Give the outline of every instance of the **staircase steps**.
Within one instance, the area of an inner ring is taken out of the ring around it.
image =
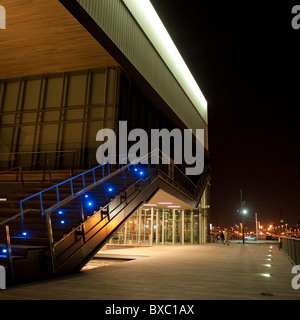
[[[60,201],[69,197],[70,201],[54,210],[50,213],[54,244],[58,242],[73,230],[79,226],[82,221],[82,209],[83,213],[84,221],[93,216],[100,208],[105,206],[140,179],[141,175],[133,170],[127,171],[120,173],[114,176],[86,192],[80,196],[72,198],[70,181],[59,185],[59,193]],[[42,212],[26,212],[23,216],[9,222],[9,228],[11,240],[13,260],[17,260],[26,259],[29,250],[49,250],[49,238],[46,214],[42,215]],[[20,194],[11,195],[6,202],[0,203],[0,222],[20,213],[20,201],[55,185],[55,183],[47,184],[46,189],[42,189],[38,187],[33,188],[30,192],[24,188]],[[57,191],[54,187],[53,189],[45,191],[42,195],[44,211],[45,210],[57,204]],[[23,203],[23,210],[30,209],[41,210],[40,196],[38,195]],[[0,265],[7,265],[7,258],[1,256],[1,250],[5,249],[5,238],[4,227],[0,233]],[[73,193],[81,191],[83,187],[82,176],[73,180]],[[90,186],[94,184],[94,176],[85,177],[85,187]],[[143,177],[147,176],[153,170],[144,168]]]

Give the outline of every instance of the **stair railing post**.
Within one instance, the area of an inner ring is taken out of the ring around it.
[[[40,192],[40,202],[42,215],[44,215],[43,211],[44,211],[43,205],[42,192]]]
[[[82,194],[80,197],[81,214],[81,220],[80,220],[82,224],[81,230],[84,243],[86,242],[85,237],[85,232],[84,225],[83,223],[85,219],[84,216],[84,211],[83,207]]]
[[[93,178],[95,184],[96,182],[95,169],[93,169]]]
[[[44,163],[43,174],[43,178],[42,182],[46,181],[45,180],[46,171],[47,159],[47,153],[45,154]]]
[[[20,175],[23,189],[25,186],[24,180],[22,167],[20,167]]]
[[[74,192],[73,185],[73,180],[70,180],[71,193],[73,196]]]
[[[7,225],[5,226],[5,230],[6,242],[8,255],[9,265],[11,273],[11,277],[13,283],[14,281],[14,271],[13,260],[11,244],[11,240],[9,226]]]
[[[49,159],[47,159],[47,165],[49,177],[50,183],[52,180],[52,175],[49,162]]]
[[[85,218],[84,217],[84,211],[83,207],[82,194],[80,197],[80,201],[81,211],[80,209],[81,213],[81,221],[83,222]]]
[[[21,169],[18,167],[17,166],[16,179],[15,181],[18,182],[19,170]]]
[[[55,272],[55,251],[54,246],[53,231],[51,219],[51,212],[47,212],[47,220],[46,218],[47,224],[47,228],[49,243],[50,253],[52,265],[52,269],[54,275]]]
[[[71,178],[73,174],[72,170],[72,166],[71,153],[68,153],[68,158],[69,170],[69,174]]]
[[[60,202],[59,190],[59,186],[57,184],[56,188],[57,200],[57,202]]]

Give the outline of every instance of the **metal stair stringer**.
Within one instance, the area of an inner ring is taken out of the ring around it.
[[[107,217],[101,220],[101,216],[96,217],[101,214],[101,210],[90,219],[100,220],[85,234],[85,242],[73,253],[66,259],[61,264],[55,271],[55,276],[60,276],[79,271],[107,242],[111,237],[142,204],[147,201],[160,189],[161,189],[184,201],[192,206],[196,206],[196,201],[178,189],[157,172],[139,184],[135,194],[131,195],[118,206],[110,212],[110,221]],[[83,230],[86,226],[84,225],[89,223],[89,220],[83,223]],[[136,185],[129,188],[136,187]]]
[[[156,174],[143,181],[140,181],[138,187],[136,184],[130,187],[136,189],[132,195],[122,202],[120,201],[120,205],[110,211],[110,220],[106,217],[101,220],[101,211],[100,211],[82,224],[83,230],[87,227],[91,229],[83,234],[85,239],[86,240],[82,241],[82,245],[73,252],[68,258],[63,260],[59,266],[54,271],[54,276],[60,276],[79,271],[105,244],[110,238],[142,204],[152,197],[158,190],[160,186],[160,177]],[[96,223],[92,227],[88,226],[90,219],[96,220]],[[115,201],[122,196],[121,195],[113,200]],[[112,206],[111,202],[108,206]]]

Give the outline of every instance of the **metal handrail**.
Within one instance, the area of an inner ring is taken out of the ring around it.
[[[72,155],[72,159],[69,162],[69,166],[70,176],[72,176],[74,171],[74,162],[75,156],[78,151],[76,150],[67,150],[65,151],[58,151],[36,152],[32,152],[34,153],[27,152],[5,153],[0,153],[0,155],[13,155],[18,154],[16,155],[31,154],[46,154],[43,160],[36,161],[32,163],[25,164],[21,166],[17,166],[0,172],[0,175],[12,173],[15,173],[16,177],[16,182],[18,181],[19,173],[23,188],[25,187],[24,172],[27,172],[26,168],[31,167],[35,167],[43,162],[43,177],[41,182],[44,182],[46,177],[46,171],[49,176],[50,182],[52,178],[51,168],[50,168],[49,162],[54,160],[57,162],[57,159]],[[48,154],[52,153],[60,154],[53,157],[48,158]],[[56,163],[55,166],[58,164]]]
[[[159,169],[159,173],[162,175],[164,180],[170,184],[171,183],[173,187],[177,189],[179,191],[185,194],[188,198],[193,199],[193,196],[195,196],[191,193],[185,188],[180,187],[180,184],[170,178],[166,173]],[[174,186],[174,181],[177,184],[175,185]],[[172,182],[169,181],[171,180]]]
[[[300,262],[300,240],[299,238],[285,237],[280,237],[280,246],[286,254],[295,265],[298,265]]]
[[[51,224],[51,213],[59,207],[71,201],[80,196],[84,193],[94,188],[105,181],[122,172],[131,166],[142,163],[144,159],[148,158],[153,155],[153,151],[137,161],[132,162],[116,170],[112,174],[110,171],[110,164],[108,163],[103,164],[62,182],[54,186],[33,195],[25,199],[21,200],[21,212],[6,220],[1,222],[0,227],[4,226],[6,234],[8,250],[8,257],[10,264],[12,259],[9,229],[9,222],[17,218],[22,216],[22,220],[26,213],[31,212],[38,212],[44,214],[46,213],[47,219],[47,226],[50,250],[53,263],[53,268],[55,268],[55,247],[76,231],[84,226],[85,221],[81,223],[66,235],[54,244],[53,237],[53,232]],[[53,206],[44,210],[42,200],[42,193],[56,188],[57,192],[58,202]],[[23,202],[38,196],[39,196],[41,203],[41,210],[37,209],[28,209],[23,212]],[[127,195],[128,190],[141,182],[149,180],[154,174],[145,179],[140,179],[117,195],[114,200],[120,197],[121,201],[120,204],[113,208],[112,212],[116,210],[123,203],[122,198],[125,195],[127,205],[128,193]],[[72,194],[64,200],[59,201],[59,186],[70,181]],[[204,179],[198,182],[197,186],[189,179],[187,179],[191,186],[195,188],[195,194],[190,193],[186,187],[178,188],[178,182],[173,179],[173,184],[181,193],[183,190],[188,191],[190,199],[193,195],[195,200],[196,196],[196,192],[201,183],[203,183]],[[102,167],[108,164],[109,172],[108,176],[104,177],[104,170],[103,173],[103,178],[96,181],[95,176],[95,170]],[[85,187],[75,194],[72,187],[72,183],[77,177],[82,177],[84,186]],[[103,220],[101,212],[106,211],[110,221],[110,217],[109,206],[113,204],[110,202],[93,214],[101,214],[100,222]],[[93,171],[94,182],[88,186],[85,186],[85,175]],[[165,172],[160,170],[158,165],[156,168],[156,172],[162,172],[165,177],[169,176]],[[129,197],[133,195],[139,189],[135,189],[135,191],[130,194]],[[207,168],[205,171],[205,177],[207,174]],[[155,150],[154,152],[156,152],[161,150]],[[171,182],[169,178],[167,181]],[[176,187],[174,184],[176,181]],[[182,171],[178,168],[181,173]],[[113,218],[117,215],[115,214]],[[187,192],[185,192],[186,196]]]
[[[201,196],[204,190],[207,180],[210,180],[210,173],[211,169],[210,165],[206,165],[197,184],[195,191],[195,198],[197,197],[196,201],[196,205],[198,206],[201,199]]]
[[[132,165],[133,164],[129,164],[125,166],[124,166],[120,169],[118,169],[108,175],[108,176],[96,181],[92,184],[82,189],[76,193],[74,193],[70,196],[59,202],[49,208],[45,210],[43,210],[44,213],[51,212],[55,210],[69,202],[94,188],[100,184],[110,179],[121,172],[125,171],[128,167]],[[85,172],[86,173],[87,173],[104,165],[99,165],[101,166],[97,167]],[[81,174],[76,177],[83,175]],[[76,178],[75,176],[74,179]]]
[[[94,183],[96,183],[95,174],[95,170],[105,166],[107,164],[108,164],[109,174],[110,176],[110,166],[108,162],[107,163],[100,165],[71,178],[66,180],[53,186],[24,199],[20,201],[21,212],[23,212],[23,203],[35,197],[39,196],[40,198],[41,207],[41,211],[44,211],[43,204],[42,194],[50,190],[55,189],[56,189],[57,195],[57,201],[60,202],[59,191],[59,186],[60,186],[66,183],[71,182],[71,188],[72,196],[74,195],[73,184],[72,185],[73,180],[74,180],[82,176],[83,178],[83,184],[85,187],[85,181],[84,176],[89,173],[93,171]]]
[[[113,201],[119,198],[121,199],[120,203],[115,207],[113,209],[111,212],[109,210],[110,203],[101,208],[100,210],[94,213],[94,216],[98,214],[102,217],[101,218],[99,222],[98,222],[90,229],[85,233],[84,229],[85,231],[84,224],[89,221],[87,220],[85,221],[68,233],[65,237],[61,239],[52,246],[51,251],[52,258],[53,264],[53,270],[54,272],[58,270],[61,266],[56,267],[55,256],[54,249],[67,238],[77,231],[80,230],[84,233],[82,234],[84,243],[86,243],[88,240],[85,239],[85,236],[95,228],[98,224],[104,220],[101,213],[106,209],[109,213],[114,212],[114,211],[118,210],[119,211],[112,216],[108,217],[108,222],[107,222],[100,228],[102,229],[109,222],[120,214],[120,213],[124,208],[119,209],[121,205],[125,202],[127,207],[128,203],[127,202],[128,198],[127,196],[125,201],[122,201],[122,196],[127,193],[129,189],[134,187],[136,185],[140,184],[141,182],[145,183],[150,181],[155,174],[153,174],[150,176],[145,179],[140,179],[117,196],[115,198]],[[74,255],[74,253],[79,249],[77,248],[76,250],[67,257],[65,261]],[[135,187],[135,191],[130,194],[129,197],[131,197],[137,190],[141,190]],[[134,200],[132,198],[130,202]]]
[[[127,193],[129,189],[138,184],[140,184],[141,181],[145,181],[151,177],[149,177],[145,179],[140,179],[133,184],[129,187],[124,190],[118,195],[114,198],[114,200],[117,198],[121,198],[123,195]],[[72,230],[57,242],[54,244],[54,248],[55,247],[60,243],[66,238],[68,237],[78,229],[86,222],[84,220],[83,222],[79,224],[80,225],[73,230]],[[109,203],[102,207],[101,208],[101,209],[95,213],[93,214],[97,214],[100,213],[106,209],[108,209],[110,204]],[[113,209],[115,210],[117,207]]]
[[[125,170],[131,166],[136,164],[136,162],[132,162],[128,164],[123,166],[122,168],[117,170],[111,175],[110,169],[110,165],[107,161],[107,163],[100,165],[96,167],[64,181],[40,192],[35,194],[20,201],[21,212],[23,212],[23,204],[24,202],[33,198],[39,196],[40,199],[41,209],[42,212],[47,212],[44,210],[43,203],[42,194],[52,189],[56,188],[57,194],[57,204],[54,206],[47,209],[47,211],[51,211],[58,208],[76,197],[88,191],[92,188],[120,172]],[[71,189],[72,193],[70,197],[67,197],[64,201],[60,201],[59,192],[59,186],[69,182],[71,182]],[[105,166],[108,163],[109,176],[105,178],[104,175],[104,170],[103,173],[103,178],[97,181],[96,182],[95,175],[95,170]],[[84,188],[76,193],[74,194],[72,183],[72,181],[76,179],[81,176],[83,177],[83,182]],[[84,176],[93,171],[94,183],[86,188],[85,185]],[[139,158],[140,162],[147,159],[151,156],[156,153],[161,152],[162,156],[167,157],[160,150],[156,149],[155,151],[149,153],[140,159]],[[183,175],[192,186],[197,191],[197,187],[187,176]],[[183,174],[177,166],[173,164],[174,168],[178,169],[179,172]],[[158,156],[162,159],[160,155]],[[192,195],[192,193],[189,194]]]
[[[74,154],[79,151],[75,150],[67,150],[65,151],[56,151],[38,152],[24,152],[6,153],[0,153],[0,157],[2,155],[6,155],[21,154],[19,155],[26,154],[47,154],[45,155],[52,153],[64,153],[63,155],[59,155],[51,158],[47,158],[48,161],[51,160],[59,158],[65,156],[65,154]],[[28,167],[41,163],[45,162],[45,160],[40,160],[33,163],[31,163],[25,164],[21,166],[16,166],[16,167],[1,171],[0,170],[0,174],[4,174],[4,173],[16,170],[20,170],[22,168]]]
[[[21,212],[7,219],[2,221],[1,223],[0,221],[0,226],[7,225],[9,222],[14,220],[29,212],[37,212],[42,213],[42,211],[38,209],[28,209],[23,212]]]

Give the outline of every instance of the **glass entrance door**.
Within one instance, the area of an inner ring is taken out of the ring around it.
[[[164,217],[164,238],[164,243],[167,244],[172,244],[173,242],[173,210],[168,209],[164,209],[163,211]]]

